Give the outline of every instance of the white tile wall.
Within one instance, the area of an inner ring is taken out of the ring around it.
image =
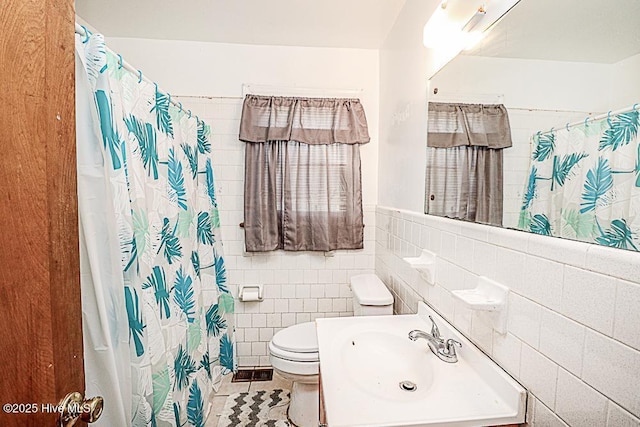
[[[264,301],[245,303],[236,301],[236,333],[238,360],[240,366],[269,366],[268,343],[273,335],[282,328],[321,317],[347,316],[352,314],[352,299],[348,284],[350,277],[355,274],[374,273],[375,209],[373,205],[363,205],[365,228],[365,246],[363,250],[347,251],[335,251],[334,256],[327,256],[321,253],[286,253],[282,251],[250,256],[243,252],[244,236],[239,224],[243,219],[244,145],[237,137],[242,106],[242,98],[210,98],[180,97],[182,102],[212,127],[212,155],[218,201],[220,208],[221,231],[229,280],[233,294],[238,296],[238,287],[244,284],[264,284]]]
[[[580,375],[582,368],[582,361],[584,352],[585,330],[584,326],[552,311],[543,308],[540,329],[540,344],[539,351],[576,375]]]
[[[556,405],[556,413],[571,426],[602,426],[606,425],[607,410],[607,398],[575,376],[560,368],[558,375]]]
[[[397,313],[413,313],[418,301],[424,299],[524,385],[531,392],[529,420],[533,426],[612,426],[640,426],[640,253],[632,252],[436,217],[379,207],[376,211],[376,272],[390,288],[396,299],[394,306]],[[451,290],[472,287],[481,273],[509,287],[507,334],[488,331],[476,315],[453,301]],[[401,260],[402,256],[417,256],[423,247],[439,254],[436,284],[430,287]],[[402,233],[408,228],[412,230],[409,236]]]
[[[531,423],[533,427],[567,427],[568,425],[553,412],[540,401],[534,398],[533,409],[533,414]]]
[[[637,308],[640,307],[640,285],[630,282],[622,280],[618,280],[617,294],[615,300],[615,309],[614,332],[613,337],[628,344],[636,349],[640,350],[640,310]]]
[[[558,365],[529,346],[523,343],[520,362],[520,374],[519,378],[527,388],[529,390],[550,409],[555,408],[555,403],[558,369]]]
[[[628,427],[640,427],[640,419],[633,416],[626,411],[621,408],[613,402],[609,401],[607,417],[607,426]]]

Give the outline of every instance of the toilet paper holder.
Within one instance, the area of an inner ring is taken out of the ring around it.
[[[259,302],[263,300],[263,285],[243,285],[240,289],[240,295],[239,300],[245,302]]]

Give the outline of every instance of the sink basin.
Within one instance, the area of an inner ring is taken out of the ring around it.
[[[405,401],[422,399],[433,383],[433,362],[426,352],[412,348],[414,343],[409,340],[390,333],[374,331],[361,331],[348,336],[342,342],[342,362],[347,379],[364,392],[381,398]],[[407,381],[416,386],[407,385]],[[400,386],[404,381],[405,387]]]
[[[526,390],[427,305],[420,302],[418,314],[412,315],[384,316],[316,319],[320,359],[321,383],[327,422],[332,427],[376,427],[413,426],[463,427],[516,424],[523,423],[525,418]],[[410,341],[407,334],[413,329],[430,330],[429,315],[433,316],[444,338],[453,338],[464,344],[458,351],[458,363],[446,363],[437,358],[429,349],[425,340]]]

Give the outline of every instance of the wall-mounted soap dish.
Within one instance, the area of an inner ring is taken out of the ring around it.
[[[421,277],[429,284],[434,285],[436,281],[436,263],[437,255],[430,251],[424,249],[419,257],[407,257],[402,259],[408,263],[410,267],[418,271]]]
[[[497,332],[502,334],[506,333],[507,313],[507,302],[509,289],[505,286],[484,276],[478,277],[478,285],[472,289],[452,291],[453,296],[470,309],[488,313],[484,316],[489,322]]]

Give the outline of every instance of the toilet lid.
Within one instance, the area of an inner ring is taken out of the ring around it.
[[[318,353],[318,343],[315,322],[306,322],[285,328],[275,334],[272,339],[273,345],[278,348],[289,352],[300,353]]]

